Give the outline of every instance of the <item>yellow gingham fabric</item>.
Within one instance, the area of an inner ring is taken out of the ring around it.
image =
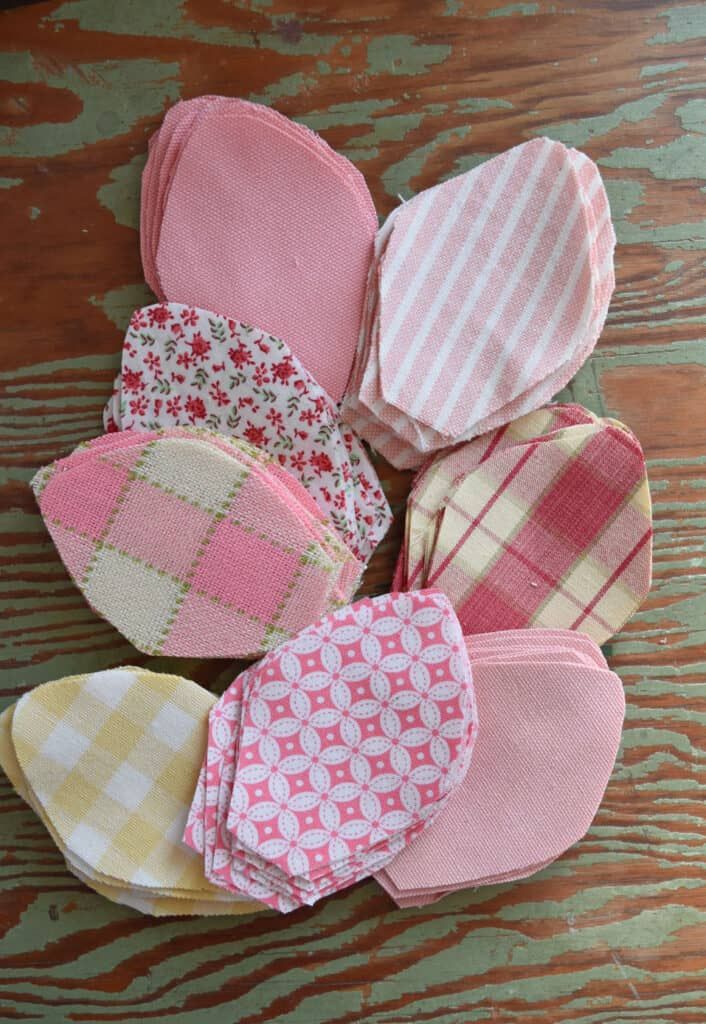
[[[62,851],[70,871],[100,894],[150,914],[242,914],[263,909],[262,904],[238,899],[205,881],[199,858],[180,841],[205,747],[208,713],[216,698],[191,681],[135,668],[125,668],[66,678],[37,687],[0,716],[0,763],[20,796],[36,811]]]

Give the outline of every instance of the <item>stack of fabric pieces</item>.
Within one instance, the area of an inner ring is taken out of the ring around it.
[[[212,886],[204,877],[199,858],[181,841],[205,740],[209,711],[216,698],[191,681],[138,668],[121,668],[48,682],[30,691],[0,716],[0,764],[17,792],[37,813],[65,858],[68,869],[85,884],[107,898],[151,915],[199,915],[252,913],[262,906]]]
[[[149,156],[143,174],[140,219],[141,252],[146,281],[160,300],[179,302],[216,311],[281,338],[336,403],[341,400],[347,385],[356,348],[366,278],[378,221],[363,175],[346,159],[332,150],[318,135],[269,108],[234,98],[205,96],[172,106],[149,144]]]
[[[426,905],[453,891],[525,878],[547,866],[585,835],[599,807],[618,752],[624,713],[624,695],[620,679],[610,671],[597,645],[587,637],[567,630],[523,630],[474,636],[466,640],[472,666],[480,727],[470,770],[432,827],[375,876],[400,907]]]
[[[427,454],[477,436],[543,405],[570,380],[592,351],[602,328],[614,286],[613,253],[615,240],[607,198],[597,167],[583,154],[544,137],[519,146],[414,197],[392,212],[376,237],[355,366],[344,405],[344,415],[354,428],[398,468],[415,468]]]
[[[38,472],[32,484],[43,518],[67,570],[92,607],[142,652],[187,657],[258,657],[332,609],[348,603],[359,582],[362,567],[332,529],[311,496],[298,481],[267,456],[249,444],[205,430],[172,428],[161,431],[125,431],[100,437]]]
[[[415,477],[408,501],[405,535],[395,574],[395,589],[404,590],[434,586],[446,593],[457,612],[465,634],[534,626],[578,629],[602,644],[618,631],[640,605],[650,588],[652,528],[650,495],[644,458],[639,442],[621,422],[597,417],[578,405],[556,405],[539,410],[428,461]]]
[[[162,303],[135,311],[123,343],[121,370],[103,416],[106,431],[145,430],[194,425],[238,437],[266,451],[305,486],[346,545],[361,562],[367,563],[391,523],[391,512],[365,448],[353,431],[340,419],[336,405],[283,341],[228,317],[177,303]]]
[[[471,672],[457,619],[443,594],[432,591],[365,599],[320,621],[237,678],[210,712],[208,745],[184,840],[204,857],[204,875],[213,883],[286,912],[343,889],[382,867],[432,823],[468,770],[477,727]]]

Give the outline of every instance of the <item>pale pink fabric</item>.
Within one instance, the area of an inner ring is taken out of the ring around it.
[[[335,401],[342,399],[354,357],[366,276],[378,221],[364,179],[348,160],[332,151],[316,134],[269,109],[237,99],[205,97],[179,105],[151,147],[144,178],[142,222],[149,233],[142,246],[145,272],[160,298],[218,310],[238,320],[255,325],[284,340]]]
[[[570,379],[592,350],[603,324],[614,283],[612,254],[615,239],[606,196],[597,168],[586,156],[549,139],[538,139],[511,150],[464,174],[422,193],[394,211],[376,237],[374,261],[369,273],[365,316],[345,411],[357,431],[399,468],[413,468],[426,453],[495,428],[543,404]]]
[[[525,877],[554,860],[586,833],[601,801],[617,755],[624,712],[624,695],[620,679],[608,669],[595,643],[566,631],[532,630],[521,633],[468,638],[468,647],[474,674],[480,727],[472,769],[429,831],[420,836],[376,877],[401,905],[421,905],[453,890]]]

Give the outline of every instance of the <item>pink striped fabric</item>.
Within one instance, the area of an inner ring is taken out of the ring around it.
[[[475,436],[540,406],[565,384],[590,354],[602,327],[614,284],[612,254],[615,240],[605,191],[595,164],[582,154],[547,139],[538,139],[514,148],[477,168],[422,193],[393,212],[377,236],[356,363],[347,400],[347,415],[354,427],[400,469],[418,465],[424,454]]]

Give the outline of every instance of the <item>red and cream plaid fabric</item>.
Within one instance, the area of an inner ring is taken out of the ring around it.
[[[650,586],[652,529],[650,496],[643,454],[637,440],[623,425],[611,420],[590,421],[553,430],[503,447],[503,437],[484,438],[468,460],[475,467],[463,472],[446,489],[445,460],[439,460],[440,488],[433,486],[434,463],[424,474],[418,489],[424,516],[410,515],[408,526],[424,525],[411,539],[413,563],[403,551],[400,564],[412,567],[406,585],[413,587],[437,586],[451,599],[466,634],[534,626],[569,628],[587,633],[598,642],[604,642],[620,629],[646,596]],[[575,407],[563,407],[544,419],[544,428],[560,422],[560,417],[581,418]],[[448,458],[463,463],[462,448]]]
[[[591,825],[612,772],[619,747],[624,713],[624,694],[620,679],[609,669],[599,649],[588,637],[562,630],[534,630],[474,636],[466,640],[474,677],[481,724],[472,767],[432,826],[374,876],[400,906],[423,906],[455,890],[518,880],[541,870],[581,839]]]
[[[68,570],[91,606],[139,649],[149,654],[202,657],[256,657],[289,637],[328,610],[347,603],[356,588],[362,567],[330,528],[314,500],[295,479],[252,445],[205,431],[176,428],[158,432],[124,432],[103,436],[39,472],[32,483],[44,521]]]
[[[590,354],[602,327],[614,285],[613,260],[614,236],[606,194],[597,168],[586,156],[549,139],[538,139],[506,152],[473,170],[423,192],[393,212],[376,237],[356,362],[345,404],[345,415],[356,430],[398,468],[416,467],[428,453],[474,437],[538,407],[564,386]]]
[[[106,431],[128,429],[145,430],[194,425],[244,439],[269,453],[308,489],[345,543],[360,561],[367,562],[391,523],[391,512],[374,468],[361,441],[339,417],[337,407],[283,341],[255,328],[214,313],[177,303],[162,303],[135,311],[124,340],[121,371],[103,417]]]

